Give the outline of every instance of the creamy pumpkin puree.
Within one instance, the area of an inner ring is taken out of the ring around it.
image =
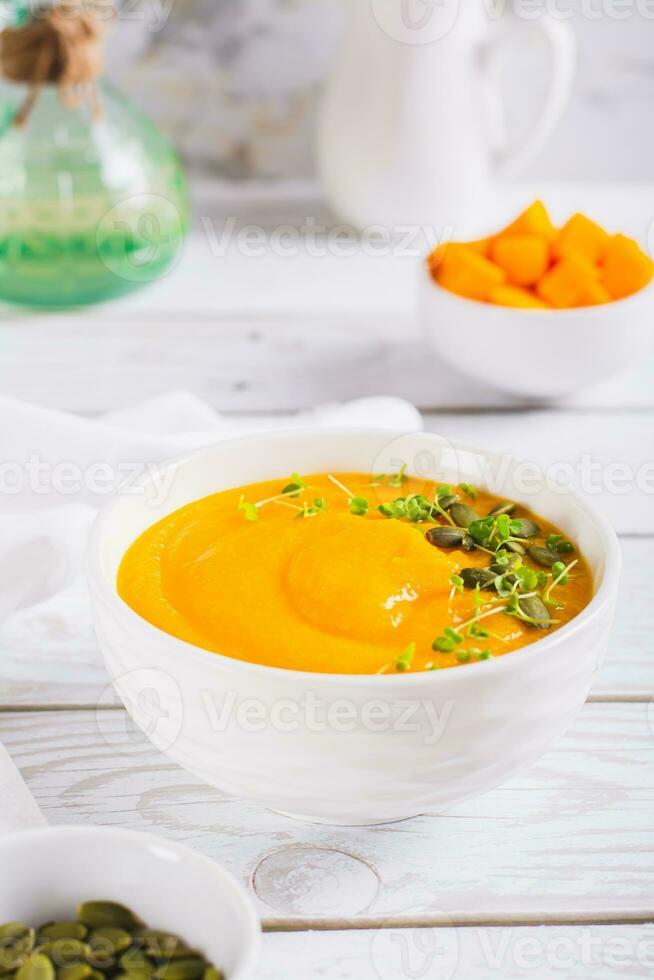
[[[496,592],[463,588],[456,577],[462,569],[485,568],[494,560],[487,551],[440,548],[428,542],[424,532],[449,522],[440,514],[423,523],[385,517],[378,506],[416,493],[433,500],[438,487],[423,480],[386,478],[348,473],[335,475],[338,485],[326,474],[302,477],[307,486],[264,504],[284,490],[284,481],[274,480],[220,492],[187,505],[146,530],[127,551],[119,568],[117,587],[122,599],[143,618],[166,632],[205,649],[250,662],[305,671],[358,674],[444,668],[504,654],[546,635],[546,631],[496,609],[507,602]],[[570,620],[587,604],[593,591],[589,570],[577,551],[561,557],[563,561],[577,560],[565,583],[551,589],[548,632]],[[455,487],[452,492],[483,516],[498,501],[481,491],[473,500]],[[540,528],[540,540],[557,529],[519,507],[514,514],[535,520]],[[554,575],[525,557],[519,560],[551,581]]]

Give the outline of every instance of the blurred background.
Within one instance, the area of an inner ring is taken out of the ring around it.
[[[196,172],[240,180],[306,178],[314,175],[313,135],[318,99],[337,55],[343,24],[341,4],[328,0],[122,0],[118,35],[109,46],[110,75],[156,119],[181,150],[188,165]],[[578,46],[578,73],[573,97],[551,140],[529,165],[523,176],[562,179],[647,179],[652,175],[653,128],[642,124],[654,98],[654,4],[648,0],[545,0],[529,8],[540,7],[574,28]],[[503,86],[510,113],[519,124],[541,96],[538,79],[546,77],[546,50],[536,42],[532,45],[516,43],[503,73]],[[495,3],[494,10],[510,11],[511,4]]]

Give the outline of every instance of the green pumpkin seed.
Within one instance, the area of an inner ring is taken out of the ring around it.
[[[123,953],[131,947],[133,941],[131,934],[124,929],[107,926],[92,930],[88,943],[93,950],[97,947],[110,949],[113,954],[118,955]]]
[[[55,970],[53,965],[49,958],[45,955],[40,953],[34,953],[27,959],[17,971],[15,980],[55,980]]]
[[[507,555],[507,560],[506,564],[494,563],[489,566],[490,570],[494,572],[497,575],[504,575],[512,571],[515,566],[520,561],[519,556],[515,554]]]
[[[33,950],[35,941],[35,932],[32,928],[21,922],[10,922],[0,925],[0,975],[11,974],[21,966]]]
[[[151,980],[152,972],[140,969],[131,969],[127,972],[118,974],[115,978],[115,980]]]
[[[114,927],[131,930],[143,923],[126,907],[118,903],[103,901],[93,901],[80,904],[77,910],[77,918],[87,926],[91,928]]]
[[[34,930],[22,922],[14,921],[0,925],[0,947],[11,944],[17,940],[26,938],[34,934]]]
[[[457,548],[462,546],[466,536],[461,529],[452,527],[435,527],[427,531],[425,535],[427,541],[434,546],[442,548]]]
[[[479,520],[479,516],[469,505],[457,502],[450,507],[450,515],[458,528],[467,528],[475,521]]]
[[[451,494],[436,498],[439,505],[442,510],[448,510],[453,504],[457,502],[458,498],[455,494]]]
[[[166,960],[186,958],[198,956],[201,957],[202,955],[199,951],[189,948],[182,944],[181,944],[176,947],[164,950],[161,954],[156,954],[155,958],[162,961]]]
[[[539,526],[532,521],[526,518],[518,518],[511,522],[511,536],[523,539],[527,539],[535,537],[541,532]]]
[[[205,970],[203,976],[203,980],[224,980],[224,974],[213,966],[208,966]]]
[[[63,966],[57,970],[57,980],[91,980],[92,974],[95,972],[89,964],[85,963],[77,963]]]
[[[157,959],[188,955],[188,948],[182,940],[176,935],[162,931],[154,930],[147,930],[143,937],[146,951],[150,955]]]
[[[501,548],[520,556],[526,556],[526,549],[523,545],[516,541],[510,541],[504,543]]]
[[[39,945],[39,952],[45,955],[54,963],[56,967],[61,967],[68,964],[77,964],[86,962],[88,954],[88,948],[85,943],[77,939],[69,937],[58,938],[60,939],[47,940]]]
[[[149,975],[154,971],[155,967],[143,948],[134,946],[122,955],[119,960],[121,969],[127,972],[142,972]]]
[[[514,502],[506,501],[496,505],[489,511],[487,516],[492,516],[494,517],[506,514],[509,515],[513,513],[518,505]]]
[[[527,547],[527,555],[539,565],[546,568],[551,568],[554,563],[559,560],[559,556],[548,549],[544,547],[534,546]]]
[[[205,962],[202,958],[196,957],[191,958],[174,959],[158,967],[154,974],[155,980],[195,980],[203,974],[206,966]]]
[[[39,927],[38,932],[40,941],[47,940],[53,940],[61,938],[73,938],[78,940],[82,940],[86,938],[88,930],[81,922],[49,922]]]
[[[538,596],[531,596],[531,597],[519,599],[519,607],[522,613],[530,619],[536,621],[525,624],[534,629],[548,629],[550,626],[550,615],[545,605]]]
[[[489,591],[494,589],[494,583],[497,576],[489,569],[472,567],[462,569],[459,573],[465,588],[472,589],[479,585],[481,589]]]

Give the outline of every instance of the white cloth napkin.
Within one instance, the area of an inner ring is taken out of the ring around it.
[[[48,636],[52,635],[52,622],[58,621],[62,635],[75,629],[69,618],[83,615],[79,602],[80,590],[76,585],[81,577],[86,538],[97,510],[124,482],[135,479],[144,468],[176,455],[228,437],[265,428],[305,425],[365,426],[411,432],[422,428],[422,419],[414,406],[396,398],[367,398],[340,405],[328,405],[289,419],[245,422],[221,417],[209,405],[182,390],[148,400],[129,408],[92,420],[0,397],[0,623],[15,636],[39,635],[47,618]]]
[[[45,825],[46,821],[37,804],[27,787],[23,779],[3,745],[0,743],[0,833],[11,832]]]

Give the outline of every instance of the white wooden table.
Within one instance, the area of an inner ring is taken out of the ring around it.
[[[88,622],[62,641],[55,627],[35,637],[0,632],[0,735],[52,823],[101,823],[154,831],[190,843],[225,864],[246,883],[256,901],[266,932],[259,977],[266,980],[367,980],[514,977],[642,977],[654,974],[654,489],[644,476],[654,461],[654,360],[552,408],[518,405],[453,375],[421,344],[412,315],[415,260],[407,258],[276,256],[245,258],[232,247],[222,258],[212,255],[204,234],[194,235],[177,270],[164,283],[125,302],[87,313],[36,318],[7,311],[0,322],[0,392],[80,413],[96,413],[172,387],[188,387],[225,411],[262,416],[367,393],[395,393],[417,401],[429,428],[515,452],[544,464],[568,462],[583,476],[583,456],[599,464],[588,490],[611,517],[622,539],[626,563],[622,594],[608,658],[573,729],[536,766],[480,799],[402,823],[368,829],[330,828],[299,823],[218,794],[160,756],[132,731],[123,710],[103,699],[107,678]],[[654,187],[551,190],[562,213],[583,205],[608,222],[644,234],[653,211]],[[311,186],[276,207],[255,191],[235,202],[220,191],[202,211],[207,218],[230,212],[263,216],[266,226],[317,212]],[[608,464],[624,462],[633,476],[624,493],[610,486]]]

